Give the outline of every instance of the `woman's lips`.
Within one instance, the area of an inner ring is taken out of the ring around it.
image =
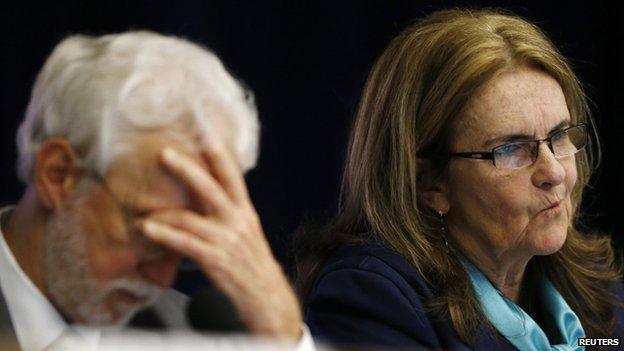
[[[560,211],[562,206],[561,205],[561,201],[559,201],[540,211],[540,213],[555,213]]]

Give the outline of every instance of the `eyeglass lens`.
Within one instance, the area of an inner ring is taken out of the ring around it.
[[[505,144],[498,147],[493,150],[494,164],[497,168],[510,169],[514,169],[530,165],[537,159],[540,141],[524,141]],[[587,130],[585,125],[579,125],[553,134],[548,140],[550,141],[550,148],[556,158],[561,158],[573,155],[585,147],[587,140]]]

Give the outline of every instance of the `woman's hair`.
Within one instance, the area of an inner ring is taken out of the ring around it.
[[[538,27],[520,18],[498,10],[477,10],[454,9],[436,12],[419,21],[394,38],[372,68],[365,86],[351,133],[342,186],[339,214],[319,237],[303,239],[310,242],[317,240],[307,255],[300,258],[297,274],[304,300],[324,261],[335,247],[347,241],[357,241],[372,236],[404,256],[434,289],[437,299],[429,307],[432,311],[450,319],[459,336],[470,345],[476,328],[486,321],[473,291],[468,277],[455,255],[449,254],[436,214],[422,202],[420,196],[423,190],[423,164],[435,174],[442,175],[447,168],[450,139],[458,117],[469,100],[478,89],[504,71],[522,66],[536,67],[557,80],[564,93],[572,124],[587,123],[595,131],[588,104],[581,85],[566,60]],[[597,337],[609,335],[615,321],[613,309],[615,302],[609,288],[620,277],[609,237],[583,234],[575,228],[583,191],[599,161],[598,139],[594,132],[587,147],[576,155],[578,180],[571,194],[574,218],[569,225],[567,239],[561,250],[550,256],[535,256],[529,267],[528,292],[534,284],[530,278],[545,273],[579,317],[588,336]],[[539,311],[533,300],[527,303],[530,313]]]
[[[229,74],[218,57],[209,50],[184,39],[145,31],[133,31],[96,37],[81,35],[70,36],[57,45],[38,74],[24,119],[18,131],[17,144],[19,153],[18,172],[21,180],[27,184],[32,174],[34,159],[42,143],[48,138],[59,137],[67,139],[77,150],[81,165],[103,175],[112,159],[127,151],[129,139],[141,132],[157,130],[189,146],[208,142],[217,135],[231,145],[242,169],[247,170],[255,166],[259,141],[259,124],[256,107],[251,93]]]

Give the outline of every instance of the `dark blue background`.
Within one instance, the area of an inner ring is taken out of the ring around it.
[[[303,222],[323,223],[334,214],[348,128],[368,70],[390,39],[412,21],[437,9],[452,6],[497,6],[507,8],[539,24],[570,60],[587,88],[604,143],[604,163],[584,204],[588,227],[614,234],[618,239],[624,232],[624,219],[619,205],[624,199],[624,159],[621,154],[624,149],[624,5],[607,2],[587,2],[573,5],[569,2],[530,1],[521,4],[510,1],[334,1],[330,2],[256,1],[62,1],[12,2],[2,5],[0,20],[3,35],[0,41],[1,98],[0,141],[2,166],[0,170],[0,201],[16,202],[24,188],[15,178],[15,130],[22,117],[36,73],[55,44],[68,34],[83,33],[96,35],[133,29],[146,29],[182,36],[201,43],[216,51],[233,73],[246,82],[255,92],[263,126],[260,165],[247,176],[253,198],[278,258],[290,269],[286,249],[294,229]]]

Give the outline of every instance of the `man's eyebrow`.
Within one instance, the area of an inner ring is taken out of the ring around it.
[[[188,207],[188,205],[184,203],[180,203],[179,201],[172,201],[168,199],[162,199],[155,195],[151,195],[147,194],[142,197],[131,204],[131,210],[135,215],[140,216],[145,216],[149,215],[154,212],[183,209]]]
[[[516,134],[504,135],[486,140],[481,146],[485,148],[491,145],[502,144],[510,142],[526,140],[530,140],[534,139],[534,136],[525,134],[518,133]],[[569,120],[563,120],[554,127],[549,131],[548,136],[549,136],[571,125]]]
[[[156,202],[149,199],[145,199],[141,201],[135,201],[134,203],[130,204],[129,209],[134,215],[139,216],[145,216],[150,214],[153,212],[170,209],[172,207],[165,204]]]

